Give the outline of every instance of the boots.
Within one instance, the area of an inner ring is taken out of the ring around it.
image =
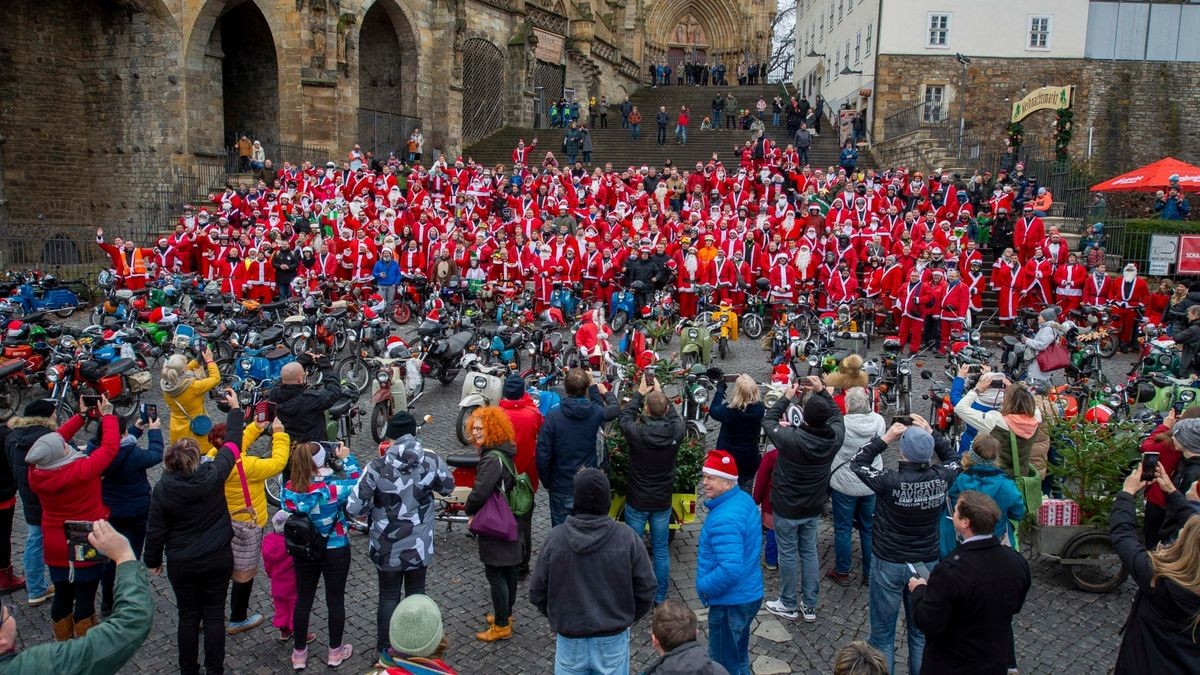
[[[510,639],[513,635],[513,629],[511,623],[507,626],[501,627],[490,622],[486,630],[476,633],[476,639],[485,642],[493,642],[499,640]]]
[[[11,564],[8,568],[0,569],[0,593],[10,593],[25,587],[25,579],[15,573]]]
[[[74,623],[74,631],[75,637],[84,637],[90,629],[97,625],[96,615],[91,616]]]
[[[63,642],[75,637],[75,633],[73,616],[70,615],[53,623],[53,631],[55,642]]]

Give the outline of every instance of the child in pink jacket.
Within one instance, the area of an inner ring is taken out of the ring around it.
[[[269,579],[274,607],[273,625],[280,630],[279,641],[287,641],[292,639],[294,609],[297,597],[297,584],[292,558],[287,552],[283,529],[289,515],[288,511],[280,510],[271,518],[272,530],[264,535],[262,546],[264,569]],[[309,643],[315,638],[315,633],[308,634]]]

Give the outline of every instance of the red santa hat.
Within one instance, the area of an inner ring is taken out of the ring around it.
[[[738,471],[736,463],[731,454],[722,450],[713,450],[708,452],[702,470],[703,474],[727,479],[733,481],[738,481]]]

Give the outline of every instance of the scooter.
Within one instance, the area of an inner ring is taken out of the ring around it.
[[[371,429],[373,438],[377,443],[382,441],[388,420],[398,411],[411,409],[424,394],[423,379],[420,371],[421,361],[411,351],[404,341],[397,338],[389,346],[384,356],[372,362],[378,368],[371,385],[371,397],[373,405],[371,420]]]
[[[446,328],[437,322],[426,319],[418,328],[418,334],[421,338],[421,349],[422,356],[421,371],[422,377],[433,377],[444,385],[448,385],[454,380],[465,365],[465,358],[468,354],[475,359],[475,332],[471,330],[462,330],[443,338]]]
[[[700,364],[696,364],[687,369],[680,386],[680,415],[685,421],[685,435],[703,440],[707,434],[706,421],[708,417],[709,404],[713,398],[715,386],[706,375],[706,367]]]
[[[52,311],[58,316],[64,318],[70,317],[80,306],[79,298],[74,292],[67,288],[59,286],[56,278],[50,275],[43,275],[40,279],[29,275],[19,275],[20,283],[12,294],[25,315],[41,311]]]
[[[609,324],[613,333],[617,333],[624,329],[631,319],[636,316],[636,305],[634,293],[628,289],[620,288],[614,292],[610,301],[608,310]]]
[[[687,368],[693,365],[702,365],[706,367],[711,362],[712,356],[713,339],[711,329],[703,323],[688,319],[685,319],[679,326],[680,344],[679,352],[682,365]]]
[[[464,445],[468,445],[470,436],[466,428],[466,424],[471,414],[480,407],[498,404],[501,397],[504,379],[510,371],[508,367],[501,365],[485,365],[474,361],[465,373],[459,406],[460,410],[456,430],[458,440]]]

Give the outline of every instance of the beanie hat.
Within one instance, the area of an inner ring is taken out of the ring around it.
[[[932,460],[934,449],[934,439],[930,433],[918,427],[909,427],[904,433],[901,439],[900,449],[902,457],[906,460],[921,463],[927,463]]]
[[[28,403],[24,409],[24,417],[54,417],[57,407],[57,402],[52,399],[38,399]]]
[[[399,411],[389,419],[385,429],[384,437],[393,440],[398,439],[406,435],[415,435],[416,429],[416,422],[412,415],[406,411]]]
[[[290,516],[290,512],[284,509],[280,509],[273,516],[271,520],[272,530],[277,533],[283,534],[285,524]]]
[[[1044,309],[1040,312],[1040,316],[1047,321],[1053,321],[1057,318],[1059,310],[1056,306],[1052,306]]]
[[[576,514],[587,515],[607,515],[610,509],[611,501],[609,480],[602,470],[594,468],[585,468],[576,473],[574,480],[574,510]]]
[[[503,383],[502,398],[509,400],[518,400],[525,396],[526,390],[524,380],[516,374],[512,374],[507,377]]]
[[[803,415],[805,427],[824,427],[833,414],[833,404],[831,400],[824,396],[816,395],[811,395],[805,402],[803,408]]]
[[[737,466],[731,454],[722,450],[713,450],[708,452],[702,470],[704,474],[727,479],[734,481],[738,481],[738,471]]]
[[[437,605],[429,596],[422,594],[413,594],[406,597],[398,604],[390,619],[389,628],[389,641],[393,649],[407,656],[426,657],[435,652],[442,641],[444,633],[441,612]]]
[[[1191,418],[1187,419],[1181,419],[1175,423],[1171,430],[1171,434],[1174,439],[1178,440],[1179,444],[1190,452],[1195,452],[1200,451],[1200,418]]]
[[[26,463],[41,469],[53,469],[63,466],[84,455],[68,444],[58,432],[52,432],[40,436],[31,446],[25,457]]]

